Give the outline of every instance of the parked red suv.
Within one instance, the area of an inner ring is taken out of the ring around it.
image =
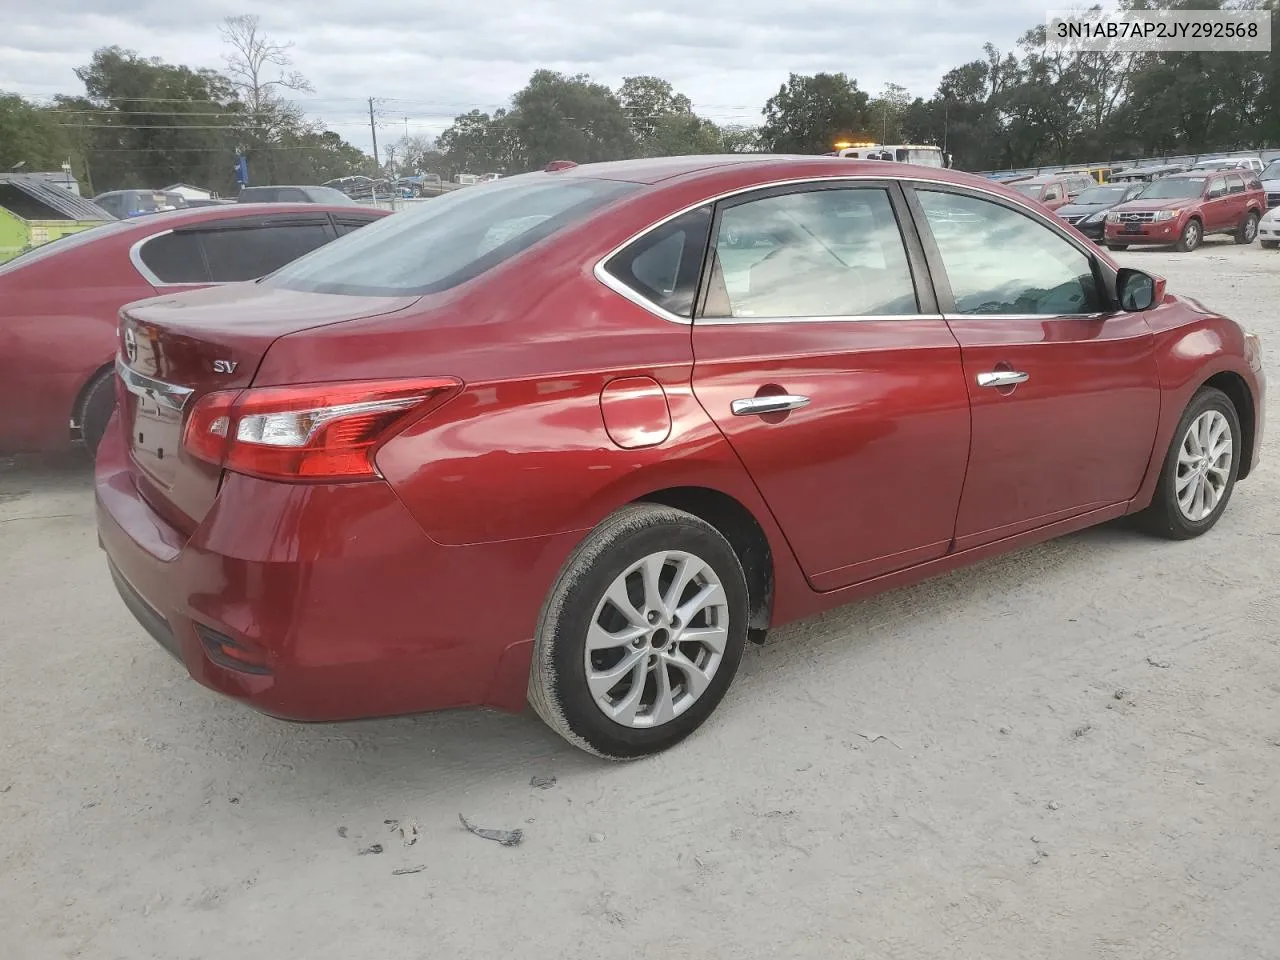
[[[1168,176],[1153,182],[1138,198],[1114,207],[1106,216],[1105,241],[1110,250],[1122,250],[1133,244],[1175,245],[1178,250],[1189,251],[1198,247],[1205,236],[1211,234],[1232,234],[1237,243],[1249,244],[1257,237],[1259,220],[1266,209],[1266,195],[1256,175],[1249,170],[1193,172]]]

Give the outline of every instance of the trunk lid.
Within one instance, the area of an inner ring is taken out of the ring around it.
[[[395,312],[413,303],[417,297],[358,297],[289,291],[245,283],[138,301],[122,308],[118,334],[120,429],[125,432],[134,479],[142,496],[167,521],[189,536],[216,498],[221,472],[217,467],[184,454],[181,434],[188,414],[197,401],[208,392],[241,389],[250,385],[270,345],[281,336],[334,323]]]

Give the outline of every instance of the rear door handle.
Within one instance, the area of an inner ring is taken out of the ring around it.
[[[1021,371],[1005,370],[979,373],[976,378],[978,387],[997,387],[1010,386],[1022,383],[1029,379],[1029,374]]]
[[[794,395],[767,395],[731,401],[731,410],[734,416],[748,416],[784,412],[803,407],[810,403],[810,398],[806,396]]]

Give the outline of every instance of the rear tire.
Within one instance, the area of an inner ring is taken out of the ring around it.
[[[1214,526],[1224,512],[1233,491],[1242,454],[1242,433],[1236,408],[1226,394],[1212,387],[1203,387],[1193,396],[1174,433],[1151,504],[1134,518],[1146,532],[1169,539],[1184,540],[1202,535]],[[1206,491],[1200,499],[1197,490]]]
[[[115,395],[114,370],[107,370],[98,375],[86,388],[77,411],[77,417],[83,442],[90,457],[94,457],[115,408],[116,399]]]
[[[748,591],[741,563],[726,538],[710,524],[686,512],[654,504],[636,504],[616,512],[591,532],[567,561],[544,606],[536,635],[528,698],[538,715],[566,740],[595,755],[614,760],[632,759],[666,750],[696,730],[716,708],[736,673],[747,639]]]
[[[1251,244],[1257,236],[1259,217],[1256,213],[1250,212],[1235,233],[1234,238],[1236,244]]]
[[[1183,252],[1189,252],[1198,248],[1203,238],[1203,227],[1199,220],[1192,218],[1186,224],[1176,245],[1177,250]]]

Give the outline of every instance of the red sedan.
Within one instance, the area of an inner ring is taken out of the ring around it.
[[[0,266],[0,451],[57,451],[81,439],[91,451],[95,449],[115,405],[113,368],[119,308],[124,304],[163,292],[256,278],[386,213],[382,211],[349,206],[331,207],[289,204],[195,208],[114,222],[41,246]]]
[[[1236,482],[1255,468],[1262,431],[1264,383],[1258,341],[1232,321],[1166,292],[1164,280],[1117,265],[1036,203],[983,179],[937,169],[828,158],[673,158],[554,168],[451,194],[306,256],[259,283],[153,299],[122,311],[118,416],[97,456],[98,527],[117,588],[139,620],[203,684],[278,716],[315,721],[477,705],[517,710],[526,702],[572,743],[608,758],[636,757],[669,747],[701,725],[726,693],[748,640],[775,625],[996,554],[1128,514],[1165,538],[1195,538],[1218,522]]]

